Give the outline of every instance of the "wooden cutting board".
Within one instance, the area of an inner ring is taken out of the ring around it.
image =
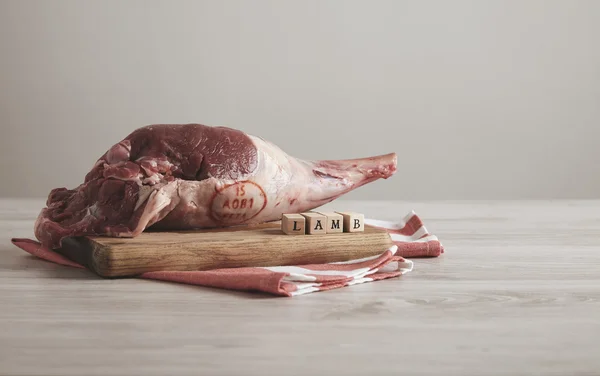
[[[225,268],[287,265],[296,265],[344,261],[376,255],[381,253],[393,244],[389,234],[384,230],[365,225],[365,232],[316,235],[285,235],[280,228],[280,222],[272,222],[253,227],[235,227],[193,231],[145,232],[135,238],[83,237],[65,239],[59,252],[74,261],[84,265],[102,277],[130,277],[151,271],[183,271]]]

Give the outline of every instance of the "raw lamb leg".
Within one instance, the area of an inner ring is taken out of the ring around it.
[[[261,223],[280,219],[282,214],[306,211],[330,202],[348,192],[375,180],[389,177],[395,173],[397,161],[395,153],[366,158],[324,161],[310,161],[292,157],[270,142],[235,129],[194,124],[144,126],[134,131],[100,157],[81,185],[74,189],[59,188],[52,190],[35,224],[35,235],[42,244],[50,248],[59,248],[64,237],[91,235],[122,237],[135,237],[146,229],[178,230],[229,226]]]

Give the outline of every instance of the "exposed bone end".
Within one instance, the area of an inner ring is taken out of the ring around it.
[[[386,179],[394,175],[397,170],[397,156],[395,152],[381,155],[363,158],[340,160],[315,161],[311,162],[314,179],[305,193],[298,196],[299,206],[293,210],[308,210],[332,201],[362,186],[379,179]]]
[[[367,158],[360,160],[359,165],[362,165],[366,170],[365,176],[368,178],[382,178],[386,179],[394,175],[397,170],[397,153],[390,153],[384,155]]]
[[[362,158],[339,160],[332,160],[314,161],[313,173],[320,178],[340,179],[352,184],[365,184],[371,181],[381,178],[387,179],[393,175],[397,170],[397,153],[389,153],[382,155]]]

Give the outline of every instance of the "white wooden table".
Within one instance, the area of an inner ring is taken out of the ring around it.
[[[446,253],[437,259],[415,259],[415,270],[400,278],[290,298],[284,298],[146,280],[103,280],[86,271],[51,264],[31,257],[9,243],[11,237],[31,237],[34,219],[44,200],[0,200],[0,375],[262,375],[266,374],[299,375],[436,375],[443,374],[472,375],[600,375],[600,201],[558,202],[473,202],[443,203],[365,202],[337,201],[335,207],[359,211],[372,218],[395,219],[414,209],[446,247]]]

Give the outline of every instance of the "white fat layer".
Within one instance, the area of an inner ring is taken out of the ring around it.
[[[135,206],[134,210],[137,210],[149,197],[154,190],[154,188],[153,187],[145,186],[141,186],[138,195],[138,200]]]
[[[161,180],[163,176],[160,174],[155,173],[155,174],[150,175],[149,177],[143,180],[143,184],[149,184],[151,185],[158,184]]]
[[[97,203],[94,203],[94,204],[87,208],[87,215],[95,217],[97,217],[97,212],[98,210]]]
[[[179,203],[179,197],[177,193],[178,185],[178,181],[173,181],[163,186],[157,190],[153,190],[148,199],[148,202],[141,216],[137,226],[133,233],[135,235],[139,234],[147,227],[162,219],[171,209]]]

